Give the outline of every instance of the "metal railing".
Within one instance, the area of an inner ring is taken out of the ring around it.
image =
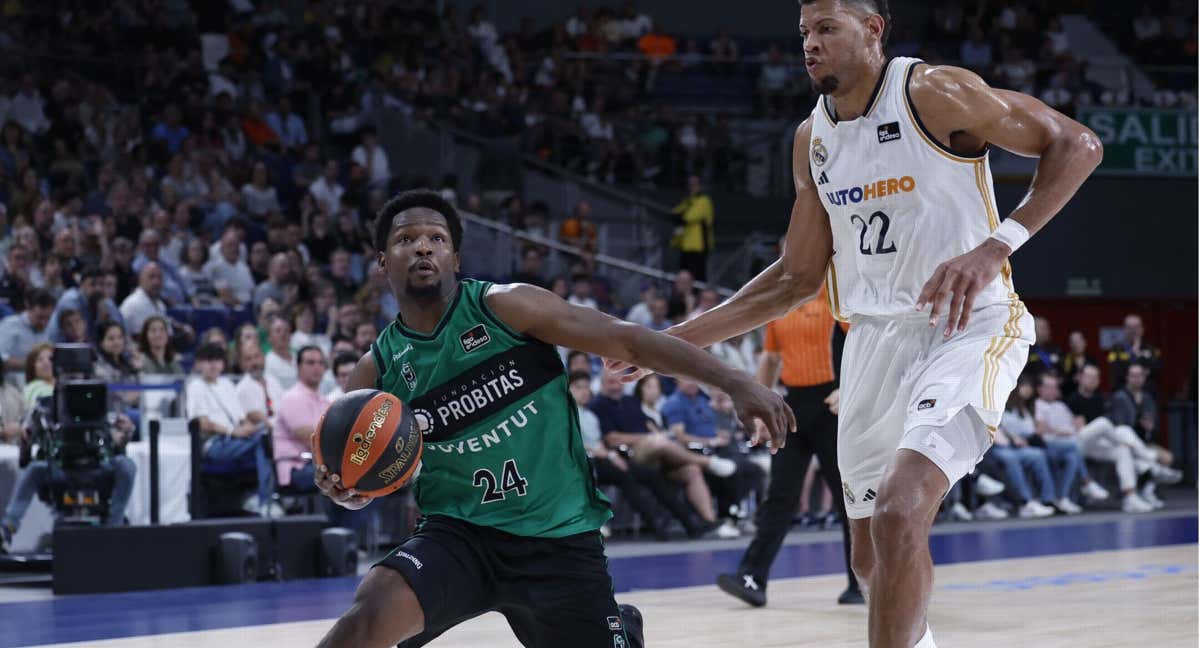
[[[523,249],[530,245],[537,245],[549,251],[542,274],[552,276],[561,275],[584,250],[547,237],[515,229],[507,224],[473,214],[460,211],[460,215],[467,226],[464,230],[464,249],[486,250],[486,254],[464,254],[463,259],[463,272],[501,278],[513,274]],[[608,254],[595,254],[594,258],[597,268],[604,268],[600,274],[611,282],[617,301],[628,306],[636,303],[643,283],[647,281],[666,284],[673,280],[674,274],[646,265]],[[696,286],[701,289],[711,287],[722,297],[729,297],[735,292],[732,288],[697,282]]]

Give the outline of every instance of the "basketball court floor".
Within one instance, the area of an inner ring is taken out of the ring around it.
[[[938,570],[930,618],[940,647],[1089,648],[1135,646],[1146,648],[1197,646],[1197,519],[1194,495],[1165,511],[1137,517],[1113,512],[1038,521],[981,522],[937,525],[931,544]],[[845,585],[839,532],[793,532],[773,568],[766,609],[751,609],[715,589],[714,574],[733,569],[746,542],[615,543],[608,550],[619,601],[636,604],[644,614],[648,647],[738,646],[798,646],[845,647],[866,645],[866,607],[837,606],[833,601]],[[95,648],[171,647],[175,648],[286,647],[314,645],[351,600],[357,577],[121,594],[56,597],[44,589],[0,588],[0,646],[50,645]],[[448,633],[431,645],[462,648],[518,646],[502,617],[489,613]]]

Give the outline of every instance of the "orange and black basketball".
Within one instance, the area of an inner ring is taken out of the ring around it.
[[[413,476],[420,462],[423,447],[421,435],[410,409],[393,394],[373,389],[360,389],[345,394],[328,408],[317,424],[313,447],[316,465],[327,465],[331,473],[337,474],[343,487],[373,497],[385,496],[404,486]]]

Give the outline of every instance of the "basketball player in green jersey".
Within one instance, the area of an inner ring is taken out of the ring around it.
[[[564,369],[554,345],[626,361],[722,388],[731,395],[748,430],[756,417],[766,424],[773,447],[781,447],[794,424],[790,411],[778,396],[694,346],[590,309],[569,304],[549,291],[525,284],[499,285],[457,278],[462,227],[456,209],[432,191],[399,193],[380,210],[376,227],[376,247],[401,311],[354,368],[348,389],[377,388],[398,396],[411,410],[425,440],[420,474],[415,483],[417,503],[424,516],[413,535],[372,569],[360,584],[351,608],[337,621],[320,646],[422,646],[459,623],[489,611],[501,612],[522,644],[529,647],[630,648],[642,645],[640,614],[615,602],[599,528],[611,515],[607,501],[594,485]],[[346,508],[362,508],[368,498],[340,487],[325,465],[319,467],[315,479],[321,491]]]

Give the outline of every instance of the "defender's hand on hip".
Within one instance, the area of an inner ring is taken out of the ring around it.
[[[989,238],[974,249],[939,265],[924,286],[916,302],[916,308],[919,312],[927,305],[932,305],[929,325],[934,328],[945,307],[948,320],[943,337],[948,338],[956,331],[966,330],[975,298],[999,273],[1009,253],[1008,246]]]

